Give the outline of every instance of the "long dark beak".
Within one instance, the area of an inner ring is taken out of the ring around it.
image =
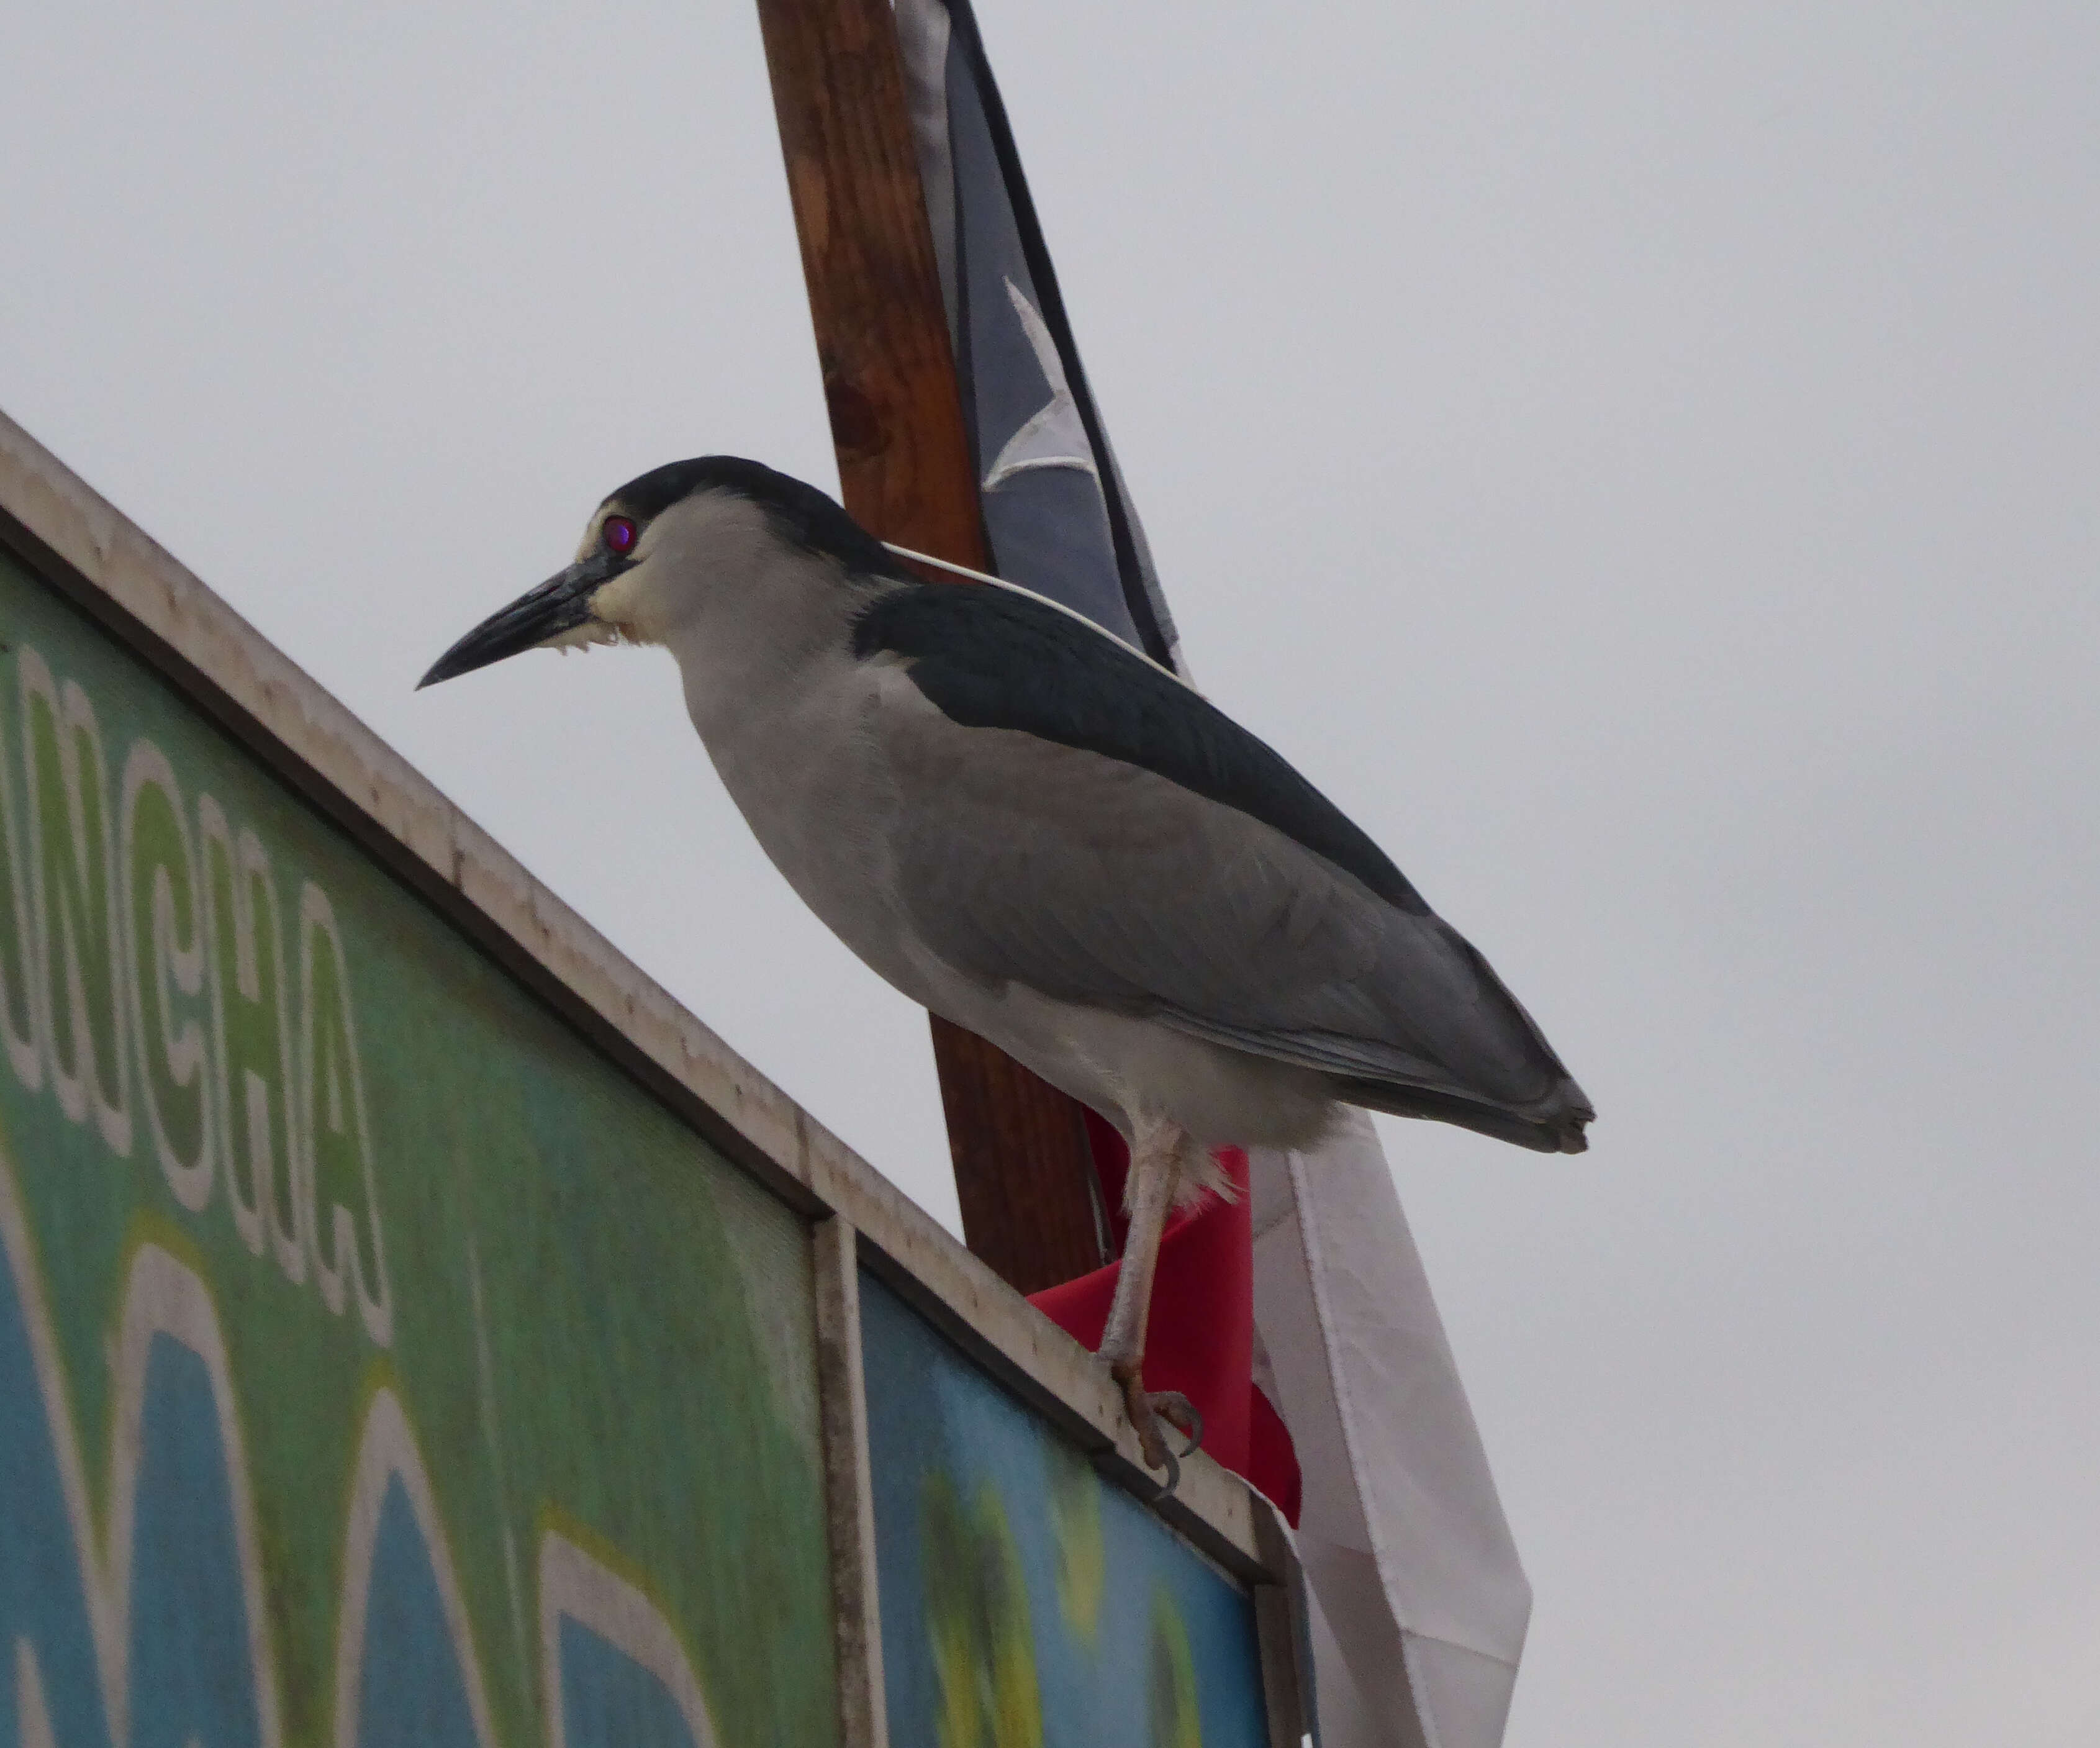
[[[598,588],[627,566],[627,561],[602,551],[568,567],[476,626],[443,654],[418,682],[418,689],[475,670],[538,645],[588,620],[590,599]]]

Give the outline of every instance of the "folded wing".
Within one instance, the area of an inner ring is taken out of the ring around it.
[[[986,589],[951,589],[933,597],[934,609],[953,618],[990,607],[995,622],[907,629],[889,644],[913,686],[893,688],[877,726],[903,794],[920,799],[895,813],[889,848],[898,900],[929,946],[955,969],[992,983],[1012,980],[1057,999],[1144,1015],[1220,1043],[1327,1073],[1341,1099],[1405,1115],[1438,1117],[1546,1150],[1577,1150],[1590,1106],[1533,1022],[1476,951],[1432,912],[1370,842],[1277,756],[1185,686],[1105,636],[1042,603]]]

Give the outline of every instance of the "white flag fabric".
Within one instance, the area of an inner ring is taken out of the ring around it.
[[[1321,1748],[1492,1748],[1502,1740],[1532,1600],[1438,1313],[1378,1138],[1366,1115],[1352,1110],[1345,1132],[1312,1154],[1251,1153],[1257,1378],[1292,1433],[1304,1482],[1297,1547],[1316,1609],[1312,1628]]]
[[[1305,1572],[1320,1748],[1498,1748],[1524,1638],[1531,1597],[1439,1316],[1374,1130],[1361,1111],[1334,1141],[1312,1154],[1251,1154],[1256,1379],[1290,1430],[1303,1475],[1303,1507],[1296,1546]],[[967,0],[894,0],[913,128],[973,452],[993,570],[1074,609],[1160,660],[1182,668],[1163,594],[1081,365],[1007,121]]]

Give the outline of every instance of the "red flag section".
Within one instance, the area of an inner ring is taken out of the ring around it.
[[[1247,1156],[1242,1150],[1229,1147],[1215,1155],[1238,1194],[1232,1201],[1209,1193],[1198,1207],[1171,1217],[1160,1246],[1143,1371],[1148,1388],[1184,1393],[1204,1418],[1204,1450],[1273,1500],[1295,1527],[1300,1514],[1300,1476],[1290,1437],[1275,1408],[1253,1381],[1252,1247]],[[1099,1347],[1121,1265],[1114,1264],[1030,1296],[1032,1303],[1090,1349]],[[1114,1128],[1089,1110],[1086,1124],[1119,1249],[1127,1236],[1122,1208],[1128,1151]]]

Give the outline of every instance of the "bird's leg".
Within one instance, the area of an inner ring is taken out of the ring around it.
[[[1167,1472],[1169,1491],[1179,1479],[1179,1464],[1160,1428],[1163,1415],[1191,1437],[1185,1455],[1201,1441],[1201,1423],[1191,1403],[1178,1393],[1147,1393],[1142,1384],[1142,1365],[1153,1287],[1162,1230],[1180,1174],[1182,1150],[1189,1144],[1185,1132],[1170,1122],[1140,1119],[1136,1123],[1126,1200],[1129,1217],[1128,1236],[1099,1354],[1119,1387],[1147,1464]]]

